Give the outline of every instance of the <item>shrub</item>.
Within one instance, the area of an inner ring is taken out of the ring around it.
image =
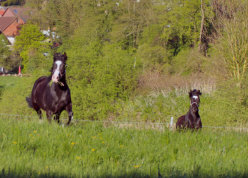
[[[204,71],[205,73],[206,58],[200,54],[196,48],[192,48],[194,49],[185,49],[180,52],[173,60],[172,62],[173,70],[172,68],[173,73],[181,74],[182,75],[186,75],[194,73],[200,73]]]
[[[80,52],[76,50],[69,50],[68,53],[69,57],[68,64],[68,77],[71,89],[73,106],[75,117],[95,119],[101,119],[106,117],[111,112],[116,112],[115,103],[119,100],[123,100],[127,99],[135,88],[137,83],[137,69],[135,66],[135,61],[133,57],[116,45],[106,44],[101,50],[101,55],[99,55],[99,43],[93,42],[81,48],[77,48]]]
[[[161,46],[158,45],[152,46],[148,44],[144,44],[140,46],[137,52],[137,56],[141,59],[144,67],[145,68],[151,69],[151,68],[160,70],[164,70],[166,69],[162,67],[167,65],[164,64],[169,64],[169,62],[167,54],[166,49],[165,49]]]

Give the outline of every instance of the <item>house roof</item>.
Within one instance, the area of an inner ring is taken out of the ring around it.
[[[6,12],[7,10],[11,10],[11,11],[15,16],[21,18],[25,23],[29,17],[28,10],[29,9],[19,6],[11,6],[9,7],[4,11]]]
[[[0,9],[0,15],[2,16],[5,12],[5,10],[4,9]]]
[[[16,20],[16,17],[0,17],[0,31],[2,32],[10,25]]]

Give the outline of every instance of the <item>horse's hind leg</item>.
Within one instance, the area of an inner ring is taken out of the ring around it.
[[[42,118],[42,113],[40,109],[37,111],[37,115],[38,114],[40,121]]]
[[[59,119],[61,112],[59,112],[55,114],[54,119],[55,121],[56,119],[58,123],[60,123]]]
[[[46,111],[46,115],[49,122],[50,124],[51,122],[52,115],[53,113],[49,111],[48,111]]]
[[[67,123],[68,126],[73,118],[72,105],[72,103],[70,103],[70,104],[65,107],[67,108],[65,108],[68,113],[69,119]]]
[[[40,108],[35,104],[33,104],[33,107],[34,109],[37,113],[39,117],[39,119],[42,119],[42,113]]]

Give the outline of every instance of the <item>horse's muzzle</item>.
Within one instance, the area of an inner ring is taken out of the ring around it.
[[[57,75],[52,75],[52,81],[55,83],[59,82],[58,81],[59,76]]]

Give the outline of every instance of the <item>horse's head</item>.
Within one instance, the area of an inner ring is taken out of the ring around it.
[[[201,93],[200,90],[193,89],[195,90],[190,90],[189,94],[191,107],[192,111],[194,112],[198,111],[198,109],[200,102],[200,97]]]
[[[61,79],[65,78],[65,69],[67,57],[66,53],[62,54],[58,53],[55,53],[54,56],[54,60],[52,68],[52,81],[56,83],[61,83]]]

